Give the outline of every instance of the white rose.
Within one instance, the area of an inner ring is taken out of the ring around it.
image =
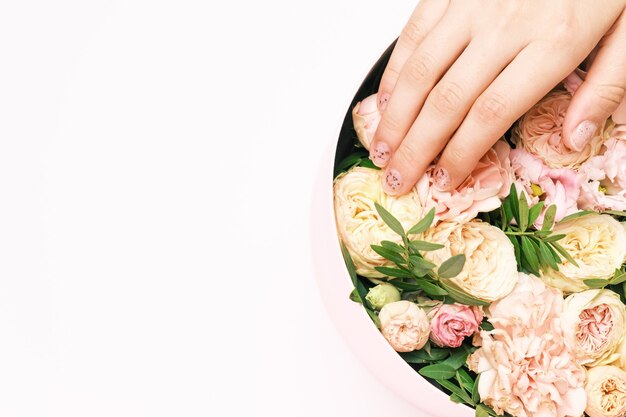
[[[559,272],[551,269],[542,273],[542,278],[550,285],[561,289],[566,292],[579,292],[590,288],[582,282],[587,279],[607,279],[613,276],[616,269],[620,268],[626,257],[626,230],[622,224],[609,215],[592,214],[581,217],[557,224],[554,228],[554,234],[565,234],[566,236],[559,242],[577,263],[578,267],[566,261],[559,266]]]
[[[622,417],[626,412],[626,372],[614,366],[598,366],[588,370],[585,386],[585,390],[587,394],[587,405],[585,412],[591,417]]]
[[[608,364],[619,358],[618,348],[623,339],[626,321],[626,306],[621,302],[618,294],[606,289],[595,289],[569,295],[564,301],[561,316],[561,323],[566,344],[572,351],[579,363],[589,367]]]
[[[379,278],[385,276],[374,269],[377,266],[392,266],[392,263],[373,251],[369,245],[380,245],[381,241],[386,240],[401,243],[401,238],[387,226],[379,215],[375,207],[376,202],[382,206],[398,219],[403,226],[407,230],[418,222],[425,213],[414,190],[405,195],[397,197],[388,196],[382,189],[382,171],[361,167],[356,167],[337,177],[334,184],[334,202],[336,221],[339,234],[351,255],[358,274],[372,278]]]
[[[426,313],[414,303],[407,301],[398,301],[384,305],[379,314],[379,318],[381,325],[381,331],[383,335],[392,347],[398,352],[408,352],[421,349],[426,343],[429,337],[430,331],[430,324]]]
[[[452,256],[459,254],[465,254],[466,260],[464,267],[459,275],[446,281],[461,291],[471,296],[487,302],[493,302],[506,296],[511,292],[518,280],[517,265],[513,245],[507,237],[500,229],[478,220],[474,220],[463,224],[444,222],[426,232],[424,240],[442,244],[446,247],[442,249],[425,253],[425,258],[439,265]]]

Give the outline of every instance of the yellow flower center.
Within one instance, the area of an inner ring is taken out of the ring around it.
[[[537,184],[532,183],[531,185],[532,195],[538,197],[542,195],[543,193],[543,191],[541,187]]]

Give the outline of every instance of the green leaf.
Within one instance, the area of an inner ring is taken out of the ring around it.
[[[380,167],[378,167],[368,158],[362,158],[358,164],[356,165],[360,166],[376,170],[380,170]]]
[[[620,211],[610,210],[609,210],[601,212],[604,214],[608,214],[616,216],[625,217],[626,217],[626,211]]]
[[[368,314],[374,323],[377,328],[380,329],[381,325],[380,321],[377,314],[372,310],[368,308],[366,308],[366,310]]]
[[[564,234],[553,234],[543,238],[544,243],[545,242],[555,242],[562,239],[567,236]]]
[[[430,273],[436,266],[435,264],[417,255],[410,255],[409,259],[413,267],[412,272],[416,275],[420,277],[424,276]]]
[[[401,269],[397,268],[385,267],[375,267],[376,271],[377,271],[389,277],[402,278],[413,278],[413,274],[412,274],[408,271]]]
[[[419,234],[425,232],[432,224],[434,220],[435,214],[435,209],[433,208],[426,214],[427,215],[423,218],[408,231],[408,234]]]
[[[465,390],[456,385],[450,381],[446,380],[436,380],[439,384],[461,399],[466,403],[473,406],[474,404],[471,398]]]
[[[355,288],[354,288],[349,297],[351,301],[361,304],[363,304],[361,297],[357,289]]]
[[[480,395],[478,390],[479,386],[480,375],[479,374],[474,382],[474,386],[473,387],[471,397],[472,395],[472,400],[476,403],[480,402]]]
[[[456,374],[456,370],[448,365],[442,364],[435,364],[433,365],[429,365],[422,368],[418,371],[424,377],[433,379],[438,380],[443,380],[453,378]]]
[[[377,245],[370,245],[372,249],[378,254],[383,257],[397,264],[401,265],[406,264],[406,260],[402,256],[397,253],[393,251]]]
[[[577,267],[579,266],[578,264],[571,256],[561,245],[556,242],[551,242],[552,247],[557,250],[557,252],[561,255],[571,264]]]
[[[549,248],[549,246],[541,240],[538,240],[539,249],[540,257],[542,264],[551,268],[557,271],[559,270],[558,264]]]
[[[356,269],[349,252],[343,241],[341,243],[341,249],[344,260],[345,263],[350,277],[354,286],[356,287],[357,281],[357,276]]]
[[[544,216],[544,219],[541,230],[544,231],[552,230],[554,224],[557,208],[555,205],[550,205],[547,209]]]
[[[480,327],[481,329],[486,331],[490,331],[494,330],[494,328],[493,324],[486,320],[485,320],[481,323]]]
[[[475,386],[475,382],[474,380],[464,368],[463,367],[457,370],[456,378],[462,388],[466,389],[469,393],[473,392]]]
[[[515,236],[507,235],[512,244],[513,244],[515,255],[518,265],[521,265],[521,250],[518,238]]]
[[[525,236],[521,236],[521,248],[523,256],[526,261],[531,272],[538,276],[539,263],[535,249],[532,244],[529,238]]]
[[[432,251],[440,249],[445,247],[445,245],[419,240],[414,240],[409,242],[410,245],[414,250],[419,251]]]
[[[603,288],[609,285],[609,281],[605,279],[585,279],[587,280],[583,280],[583,283],[592,289],[598,289]]]
[[[390,250],[399,254],[404,255],[405,253],[405,248],[398,244],[394,242],[386,240],[385,240],[381,242],[380,246],[381,246],[386,249]]]
[[[520,224],[519,211],[519,195],[516,188],[514,182],[511,186],[511,190],[508,198],[506,199],[510,201],[512,215],[518,225]]]
[[[390,280],[389,283],[400,289],[404,291],[420,291],[423,289],[416,284],[410,283],[409,283],[397,280]]]
[[[489,303],[475,298],[464,293],[459,290],[452,285],[446,283],[446,281],[440,281],[439,285],[447,291],[452,299],[459,303],[467,305],[484,306],[490,305]]]
[[[424,349],[416,351],[405,353],[400,353],[400,355],[407,363],[418,364],[430,363],[439,361],[445,359],[449,355],[449,351],[447,349],[431,348],[430,353],[426,352]]]
[[[437,273],[440,278],[451,278],[455,277],[460,274],[463,269],[466,259],[465,254],[459,254],[451,257],[442,263],[438,269]]]
[[[610,284],[613,285],[622,284],[620,283],[626,282],[626,272],[617,269],[614,275],[610,280]]]
[[[460,404],[465,404],[465,401],[458,396],[454,394],[451,394],[449,398],[450,400],[451,401]]]
[[[518,226],[519,224],[520,231],[524,232],[527,228],[529,224],[529,209],[527,200],[526,195],[523,190],[520,194],[518,203],[519,209],[519,221]]]
[[[345,171],[359,164],[364,157],[367,157],[367,151],[358,151],[358,152],[351,154],[346,157],[338,164],[336,169],[341,172],[341,171]]]
[[[469,351],[463,347],[459,347],[451,352],[450,356],[442,363],[448,365],[456,370],[462,367],[466,362],[467,358],[469,354]]]
[[[448,292],[442,288],[436,285],[424,280],[418,280],[417,283],[426,294],[433,296],[443,296],[448,295]]]
[[[483,405],[484,404],[478,404],[476,408],[476,417],[488,417],[492,414],[488,411],[488,407]],[[494,416],[495,414],[495,413],[493,414]]]
[[[510,198],[506,198],[503,203],[502,206],[502,223],[503,229],[508,225],[513,218],[511,206]]]
[[[545,203],[541,200],[540,202],[532,206],[529,211],[529,220],[528,218],[529,225],[533,225],[541,213],[543,209]]]
[[[564,217],[565,218],[561,219],[559,223],[567,222],[567,221],[581,217],[591,214],[594,214],[598,212],[591,210],[584,210],[569,215]]]
[[[403,228],[401,224],[394,216],[378,203],[375,203],[375,207],[378,213],[382,219],[389,228],[404,238],[406,236]]]

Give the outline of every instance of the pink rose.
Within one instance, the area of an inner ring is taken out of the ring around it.
[[[452,220],[458,223],[462,223],[472,220],[480,212],[489,212],[501,206],[501,200],[509,194],[512,177],[509,156],[510,148],[506,141],[500,140],[483,157],[467,179],[456,189],[452,191],[441,191],[434,187],[432,175],[435,165],[431,166],[415,186],[421,202],[426,208],[435,207],[437,219],[441,221]]]
[[[606,123],[595,134],[591,141],[579,151],[568,148],[561,139],[562,126],[566,111],[571,101],[571,94],[566,91],[556,91],[549,94],[533,107],[521,118],[513,132],[513,139],[517,145],[522,147],[533,155],[539,158],[548,166],[554,168],[577,168],[589,158],[598,154],[603,143],[608,137],[608,127]]]
[[[354,129],[360,142],[364,147],[364,148],[368,150],[375,132],[381,119],[381,114],[378,109],[377,102],[377,94],[373,94],[356,104],[352,112]]]
[[[604,143],[600,154],[591,158],[581,167],[580,171],[586,178],[582,185],[581,195],[578,203],[582,209],[603,210],[626,210],[626,125],[616,125],[611,134],[611,138]]]
[[[440,347],[460,347],[465,337],[471,336],[478,330],[483,318],[483,313],[479,308],[455,303],[456,304],[443,304],[430,312],[431,322],[430,340]]]
[[[566,168],[555,169],[547,167],[542,161],[525,150],[520,148],[511,151],[511,165],[514,173],[517,192],[525,191],[529,205],[537,204],[541,199],[545,204],[544,208],[534,225],[540,229],[544,219],[545,212],[550,205],[556,205],[557,209],[555,221],[558,221],[568,215],[578,211],[577,201],[580,193],[582,178],[576,171]]]
[[[538,278],[520,273],[518,284],[511,294],[490,306],[488,316],[494,327],[493,331],[482,331],[477,341],[482,346],[467,359],[470,369],[480,374],[478,389],[481,401],[490,406],[499,414],[506,412],[515,417],[531,417],[535,416],[550,417],[581,416],[586,408],[586,397],[584,389],[585,373],[583,367],[577,364],[572,353],[564,342],[559,317],[563,300],[561,291],[548,287]]]
[[[576,91],[582,84],[587,73],[577,68],[574,72],[570,73],[563,81],[563,85],[568,92],[573,96]]]

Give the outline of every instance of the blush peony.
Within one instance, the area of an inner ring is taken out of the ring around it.
[[[554,417],[581,416],[586,406],[586,400],[583,386],[585,379],[585,370],[573,360],[572,354],[563,341],[558,316],[563,297],[559,290],[547,288],[537,277],[520,274],[519,281],[512,293],[498,302],[489,309],[488,316],[494,327],[493,331],[481,331],[480,346],[468,359],[469,368],[480,375],[478,389],[481,400],[500,414],[506,412],[515,417]]]
[[[435,308],[429,313],[431,329],[430,340],[439,347],[451,347],[453,348],[461,346],[465,337],[471,336],[476,333],[483,319],[483,314],[480,308],[454,303],[456,304],[443,304]]]
[[[599,366],[593,368],[588,371],[585,387],[587,398],[587,406],[585,411],[589,417],[623,417],[626,413],[626,372],[613,366]]]
[[[564,302],[561,320],[565,342],[573,352],[578,362],[589,367],[611,363],[618,359],[620,355],[617,351],[624,336],[626,321],[626,307],[620,300],[619,295],[609,290],[594,289],[570,295]]]
[[[374,134],[381,119],[381,115],[377,105],[377,94],[373,94],[364,99],[356,104],[352,111],[353,125],[360,143],[362,144],[364,148],[369,150]]]
[[[414,303],[409,301],[397,301],[383,306],[379,314],[379,318],[381,325],[381,332],[390,345],[398,352],[408,352],[420,349],[425,345],[428,340],[430,329],[429,321],[425,312]]]
[[[419,221],[425,214],[420,204],[417,194],[413,191],[405,195],[397,197],[388,196],[382,189],[382,171],[361,167],[356,167],[334,179],[334,204],[337,227],[341,238],[351,255],[358,274],[372,278],[379,278],[385,276],[374,269],[378,266],[392,266],[391,262],[385,259],[372,250],[370,245],[374,244],[379,245],[381,241],[386,240],[401,243],[400,237],[387,226],[377,212],[374,203],[378,203],[385,208],[399,220],[406,230]]]
[[[509,194],[512,179],[511,172],[511,166],[509,158],[510,146],[502,139],[483,156],[476,167],[465,181],[453,191],[441,191],[433,186],[433,173],[435,166],[431,166],[418,182],[415,187],[423,206],[429,207],[435,207],[437,219],[441,221],[453,221],[459,223],[469,221],[476,217],[479,212],[487,212],[497,209],[501,204],[501,200]]]
[[[548,166],[552,168],[577,168],[589,158],[598,154],[603,143],[612,129],[611,122],[607,121],[596,133],[589,143],[584,146],[580,151],[573,150],[567,147],[561,139],[562,126],[566,111],[571,101],[571,94],[566,91],[556,91],[549,94],[533,107],[522,117],[513,131],[513,139],[516,144],[540,159]]]
[[[459,254],[465,254],[466,260],[464,267],[459,275],[446,281],[451,285],[471,296],[487,302],[492,302],[509,294],[517,282],[517,265],[513,245],[504,233],[498,228],[478,220],[474,220],[469,222],[461,224],[450,222],[442,222],[425,233],[424,240],[444,245],[444,248],[423,254],[425,258],[439,265],[451,256]]]

